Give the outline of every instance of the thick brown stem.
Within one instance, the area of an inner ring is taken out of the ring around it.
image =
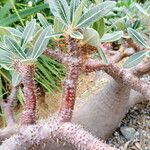
[[[61,51],[57,50],[53,51],[55,50],[50,49],[46,49],[44,53],[43,54],[48,57],[54,58],[55,59],[61,63],[66,64],[66,56],[63,55]]]
[[[106,65],[101,62],[102,61],[96,60],[90,59],[92,60],[87,61],[83,67],[82,70],[84,72],[92,72],[102,70]]]
[[[66,77],[64,81],[64,89],[63,96],[60,109],[60,116],[61,116],[63,121],[70,121],[72,117],[72,112],[74,108],[76,93],[77,84],[79,73],[79,69],[80,61],[78,57],[80,56],[78,54],[80,50],[80,45],[77,40],[69,37],[67,39],[68,48],[67,65],[67,73]]]
[[[23,91],[24,89],[25,105],[25,109],[22,115],[22,116],[21,120],[22,124],[31,124],[35,123],[35,117],[36,101],[36,91],[34,78],[34,74],[35,70],[34,65],[31,66],[24,66],[22,69],[23,73],[22,71],[22,82],[24,86],[24,87]]]
[[[22,150],[31,148],[34,145],[38,145],[42,143],[49,142],[47,141],[59,139],[67,142],[73,145],[79,150],[119,150],[111,147],[99,140],[86,131],[81,127],[77,125],[75,125],[71,123],[61,123],[60,120],[58,120],[54,118],[54,119],[49,120],[48,122],[40,123],[36,125],[32,125],[26,126],[21,127],[20,133],[13,136],[9,139],[5,140],[1,146],[0,147],[1,150]]]
[[[102,67],[102,65],[100,61],[93,60],[93,63],[92,61],[91,59],[91,65],[89,62],[85,63],[85,68],[88,68],[84,71],[90,72],[98,70],[103,70],[112,77],[119,83],[122,83],[136,91],[141,93],[142,94],[149,100],[150,100],[150,84],[143,81],[138,78],[128,71],[124,70],[123,68],[119,67],[118,66],[113,64],[105,65]],[[93,67],[94,69],[94,70],[92,69]]]
[[[136,52],[140,51],[140,47],[135,44],[132,39],[128,39],[126,40],[127,42],[130,47],[134,48],[134,49]]]
[[[141,93],[143,95],[149,100],[150,100],[150,84],[143,81],[138,78],[129,72],[125,70],[124,70],[116,65],[111,64],[106,67],[104,67],[104,71],[111,76],[118,82],[120,82],[126,85],[136,91]]]
[[[36,101],[36,91],[34,77],[35,72],[35,68],[34,64],[32,65],[24,64],[19,61],[20,60],[15,60],[13,65],[17,72],[20,73],[20,74],[22,78],[22,82],[24,87],[23,91],[24,89],[25,105],[25,109],[22,115],[21,122],[23,124],[31,124],[35,123],[35,117]]]
[[[15,124],[15,119],[13,113],[13,104],[16,99],[18,90],[19,87],[17,85],[16,87],[12,87],[11,93],[8,97],[7,99],[2,102],[2,106],[4,113],[7,124],[7,126],[11,126]]]
[[[145,74],[150,73],[150,62],[144,62],[140,64],[138,66],[132,70],[132,73],[136,76],[140,77],[144,75]]]
[[[113,63],[117,63],[121,61],[124,57],[126,57],[130,56],[136,52],[134,50],[130,50],[129,52],[129,50],[127,51],[125,46],[123,45],[121,45],[120,49],[118,50],[120,51],[118,51],[110,58]]]

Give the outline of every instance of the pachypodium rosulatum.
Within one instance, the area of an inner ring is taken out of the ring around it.
[[[72,118],[74,114],[74,110],[79,74],[102,70],[112,77],[115,84],[114,89],[125,87],[128,94],[124,98],[128,101],[131,89],[140,93],[144,96],[146,100],[150,100],[150,84],[140,79],[139,77],[147,73],[149,73],[150,69],[149,57],[150,53],[150,46],[143,36],[133,28],[127,26],[127,29],[120,31],[114,31],[111,33],[105,33],[101,36],[102,32],[98,32],[93,24],[100,22],[104,24],[104,17],[114,10],[116,7],[116,2],[113,1],[97,2],[88,6],[88,0],[73,0],[69,1],[63,0],[49,0],[49,7],[55,19],[52,26],[41,13],[36,15],[40,23],[37,23],[35,19],[33,19],[29,22],[26,25],[22,30],[11,28],[5,28],[9,34],[4,35],[0,47],[1,56],[0,57],[0,63],[3,67],[8,68],[13,72],[12,77],[12,90],[10,96],[2,104],[5,114],[7,117],[7,124],[8,126],[16,124],[12,111],[12,105],[16,98],[17,92],[21,83],[23,85],[24,99],[24,110],[21,117],[21,126],[17,127],[14,131],[7,134],[7,138],[0,147],[0,149],[21,150],[25,148],[28,149],[49,141],[58,139],[69,143],[78,149],[89,150],[116,150],[118,149],[109,146],[86,131],[78,125],[71,123]],[[36,104],[37,100],[36,86],[34,77],[35,75],[37,58],[43,55],[56,59],[66,67],[66,76],[63,85],[63,92],[60,107],[56,116],[41,122],[36,122]],[[118,51],[111,50],[111,46],[106,44],[123,39],[123,43]],[[125,62],[123,68],[116,64],[126,56],[130,56],[128,60]],[[5,130],[0,131],[0,133],[3,133],[0,139],[4,140],[4,137],[6,137]],[[116,119],[120,120],[126,112],[120,113],[118,108],[118,114],[122,114]],[[125,50],[128,46],[133,48],[131,52]],[[128,70],[125,68],[131,68],[137,66],[136,68]],[[124,107],[126,109],[129,104],[127,103]],[[111,114],[115,116],[115,111]],[[143,64],[139,63],[144,60]],[[93,111],[91,107],[89,111]],[[82,117],[82,109],[80,114]],[[105,98],[104,101],[103,106],[105,103]],[[115,122],[113,128],[115,128]],[[113,93],[118,94],[113,91]]]

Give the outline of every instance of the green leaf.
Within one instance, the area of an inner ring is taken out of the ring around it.
[[[22,36],[22,32],[21,32],[18,30],[14,28],[9,27],[5,28],[14,36],[21,38]]]
[[[12,57],[9,52],[5,50],[1,45],[0,48],[0,64],[3,65],[1,64],[6,65],[10,65],[12,62]]]
[[[0,19],[1,19],[7,15],[8,12],[9,14],[9,11],[12,7],[12,3],[11,5],[10,1],[7,1],[5,5],[0,9]]]
[[[104,18],[102,18],[93,24],[93,28],[98,32],[101,37],[104,35],[105,31],[105,25]]]
[[[21,81],[21,77],[20,74],[19,74],[14,71],[12,71],[11,75],[12,73],[12,84],[15,88]]]
[[[44,38],[48,39],[47,38],[57,37],[58,36],[59,37],[63,35],[63,32],[59,32],[61,33],[54,33],[49,35]]]
[[[102,3],[101,3],[90,9],[84,14],[82,15],[76,27],[76,28],[87,27],[91,25],[98,20],[103,17],[108,13],[114,8],[116,3],[111,1],[107,1]]]
[[[49,23],[44,16],[40,13],[37,14],[38,19],[43,27],[45,28],[50,25]]]
[[[100,56],[102,60],[105,64],[109,64],[109,61],[108,61],[106,56],[101,47],[99,46],[97,46],[99,56]]]
[[[61,23],[63,22],[61,22],[56,18],[54,18],[54,25],[53,26],[54,32],[58,33],[56,32],[62,32],[64,28],[64,24]]]
[[[82,0],[79,6],[77,7],[73,17],[72,26],[75,27],[80,19],[81,16],[84,8],[87,2],[87,0]]]
[[[10,35],[10,33],[7,28],[0,26],[0,36],[9,35]]]
[[[149,50],[146,54],[146,57],[150,58],[150,52]]]
[[[34,6],[35,7],[25,9],[19,12],[19,16],[22,18],[24,18],[36,13],[41,11],[42,10],[46,9],[47,7],[48,9],[48,4],[41,4]],[[17,15],[18,14],[13,14],[5,18],[1,19],[0,20],[0,26],[7,26],[12,24],[17,21],[19,21],[19,19]]]
[[[135,3],[135,7],[143,14],[147,16],[150,16],[150,14],[149,14],[137,3]]]
[[[73,38],[78,39],[83,39],[83,34],[78,31],[75,31],[71,32],[70,36]]]
[[[80,5],[80,0],[71,0],[70,5],[70,10],[71,20],[72,22],[73,17],[77,7]]]
[[[33,50],[30,56],[28,57],[31,58],[37,58],[43,53],[46,48],[49,41],[49,38],[45,38],[51,34],[51,33],[50,29],[52,28],[48,27],[44,29],[37,40],[33,48]]]
[[[145,48],[149,48],[149,46],[146,41],[142,36],[142,35],[135,30],[131,28],[128,28],[128,32],[130,36],[133,40],[134,41],[141,46]]]
[[[100,43],[99,37],[100,39],[98,32],[92,28],[84,28],[86,29],[82,29],[83,34],[83,38],[84,37],[82,41],[84,45],[85,43],[86,45],[86,43],[93,46],[98,46],[96,45]]]
[[[98,4],[103,2],[103,0],[95,0],[95,3]]]
[[[116,32],[108,33],[104,34],[102,38],[101,37],[100,42],[112,42],[117,41],[123,37],[123,31],[114,31]]]
[[[22,63],[26,65],[30,65],[35,64],[36,60],[35,58],[30,58],[32,59],[25,59],[21,61]]]
[[[26,57],[26,56],[23,50],[22,49],[15,40],[11,38],[6,36],[4,39],[5,44],[9,50],[11,52],[15,55],[22,59],[25,59]]]
[[[34,19],[30,21],[26,26],[23,32],[22,37],[22,41],[21,45],[24,45],[25,44],[32,39],[33,35],[35,31],[36,24],[36,20]]]
[[[68,25],[70,22],[70,10],[68,4],[66,0],[49,0],[49,6],[51,10],[51,11],[55,17],[59,18],[62,22],[63,23],[66,25]]]
[[[143,60],[147,53],[147,51],[141,51],[139,52],[138,52],[129,57],[125,63],[124,63],[123,67],[126,68],[131,68],[136,66],[137,65]]]

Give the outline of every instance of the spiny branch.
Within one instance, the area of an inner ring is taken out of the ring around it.
[[[127,85],[128,86],[134,90],[141,93],[142,94],[149,100],[150,100],[150,84],[143,81],[138,78],[134,75],[128,71],[127,71],[122,68],[117,66],[118,65],[111,64],[107,65],[103,65],[99,60],[94,60],[92,61],[92,60],[90,61],[85,64],[85,69],[86,67],[85,71],[90,72],[98,70],[103,70],[112,77],[118,82],[120,82]]]
[[[5,149],[14,150],[18,149],[21,150],[28,149],[34,146],[34,145],[38,145],[41,143],[45,144],[44,143],[49,141],[58,139],[69,143],[76,147],[78,150],[82,149],[83,150],[119,150],[111,147],[99,140],[93,136],[88,132],[78,125],[77,125],[70,123],[63,123],[57,118],[52,118],[47,122],[43,123],[39,123],[35,125],[23,126],[21,127],[20,131],[21,132],[17,134],[4,141],[4,142],[0,147],[0,149]]]
[[[78,54],[80,50],[80,45],[77,40],[69,37],[66,40],[66,41],[68,45],[67,65],[67,73],[66,77],[64,81],[64,90],[61,104],[60,109],[60,116],[61,116],[63,121],[70,121],[72,117],[72,112],[74,108],[76,93],[77,84],[79,73],[79,69],[80,61],[78,57],[80,55]]]
[[[122,68],[121,68],[116,65],[111,64],[106,67],[104,67],[104,71],[112,77],[118,82],[122,82],[124,84],[128,86],[134,90],[140,93],[145,96],[149,101],[150,99],[150,84],[145,82],[141,80],[137,77],[133,75],[133,74],[128,71],[127,71]]]
[[[133,74],[139,77],[145,75],[143,74],[147,74],[150,73],[150,62],[147,61],[147,62],[140,63],[137,67],[135,67],[132,71]]]
[[[23,91],[24,89],[25,105],[25,109],[22,115],[22,116],[21,120],[22,124],[31,124],[35,123],[35,118],[36,102],[36,92],[35,83],[34,79],[35,69],[34,65],[32,65],[22,64],[20,61],[16,60],[15,62],[14,60],[14,65],[13,65],[17,72],[20,73],[20,74],[22,78],[22,82],[24,87]]]
[[[64,64],[66,64],[66,56],[59,50],[55,50],[55,51],[51,49],[49,49],[47,48],[44,52],[43,54],[48,57],[54,58],[55,59],[61,63]]]
[[[15,124],[15,119],[13,113],[13,104],[17,97],[17,94],[19,86],[15,86],[17,87],[12,87],[11,92],[11,93],[6,100],[3,101],[1,105],[3,109],[5,117],[7,124],[7,126],[11,126]]]

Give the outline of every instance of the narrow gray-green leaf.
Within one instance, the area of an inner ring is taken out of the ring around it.
[[[123,36],[123,31],[114,31],[116,32],[108,33],[104,34],[102,38],[101,37],[100,42],[113,42],[118,40],[122,38]]]
[[[99,56],[100,56],[102,60],[105,64],[109,64],[109,61],[108,61],[106,56],[101,47],[99,46],[97,46]]]
[[[57,19],[59,18],[54,18],[54,25],[53,26],[54,32],[62,32],[64,28],[64,24],[59,20]]]
[[[26,44],[29,40],[30,41],[35,31],[36,24],[36,20],[34,19],[28,23],[25,28],[22,35],[22,45]]]
[[[150,16],[150,14],[149,14],[137,3],[135,3],[136,8],[143,14],[147,16]]]
[[[46,39],[49,38],[55,37],[59,37],[63,35],[63,32],[59,32],[61,33],[54,33],[49,35],[45,37]]]
[[[23,50],[14,39],[11,38],[6,36],[4,39],[5,41],[5,46],[11,51],[13,51],[11,52],[17,55],[15,56],[18,56],[20,58],[26,58],[26,56]]]
[[[150,58],[150,52],[149,50],[146,54],[146,57]]]
[[[38,19],[43,27],[45,28],[50,25],[49,23],[44,16],[40,13],[37,14]]]
[[[73,38],[78,39],[83,39],[83,34],[78,31],[75,31],[71,32],[70,36]]]
[[[143,38],[141,34],[135,30],[131,28],[128,28],[128,32],[130,36],[133,40],[134,41],[141,46],[145,48],[149,48],[149,46],[144,38]]]
[[[125,63],[124,63],[123,67],[126,68],[130,68],[134,67],[140,63],[144,58],[146,55],[147,51],[141,51],[139,52],[138,52],[129,57]]]
[[[87,0],[82,0],[80,4],[76,9],[76,10],[74,14],[72,23],[73,27],[75,27],[80,19],[81,16],[85,6],[87,2]]]
[[[10,31],[8,31],[8,29],[6,27],[0,26],[0,36],[9,35],[10,35]]]
[[[76,28],[87,27],[91,25],[96,21],[103,17],[108,13],[114,8],[116,3],[111,1],[108,1],[101,3],[97,5],[89,10],[84,14],[82,15],[76,27]]]
[[[95,3],[98,4],[103,2],[103,0],[95,0]]]
[[[71,0],[70,5],[70,10],[71,20],[72,22],[73,17],[77,7],[80,5],[80,0]]]
[[[1,66],[2,64],[6,65],[10,65],[12,62],[12,57],[9,52],[2,49],[1,48],[0,46],[0,62]]]
[[[14,71],[12,73],[12,84],[15,88],[21,81],[21,78],[20,74],[19,74]]]
[[[22,32],[21,32],[18,30],[14,28],[9,27],[7,28],[10,33],[15,36],[21,38],[22,36]]]
[[[55,17],[59,18],[62,22],[66,25],[70,23],[70,9],[66,0],[49,0],[49,6],[51,10],[51,11]]]
[[[33,48],[32,54],[28,57],[31,58],[37,58],[43,53],[46,48],[49,41],[49,38],[45,38],[51,34],[51,33],[50,29],[52,28],[48,27],[44,29],[37,40]]]

